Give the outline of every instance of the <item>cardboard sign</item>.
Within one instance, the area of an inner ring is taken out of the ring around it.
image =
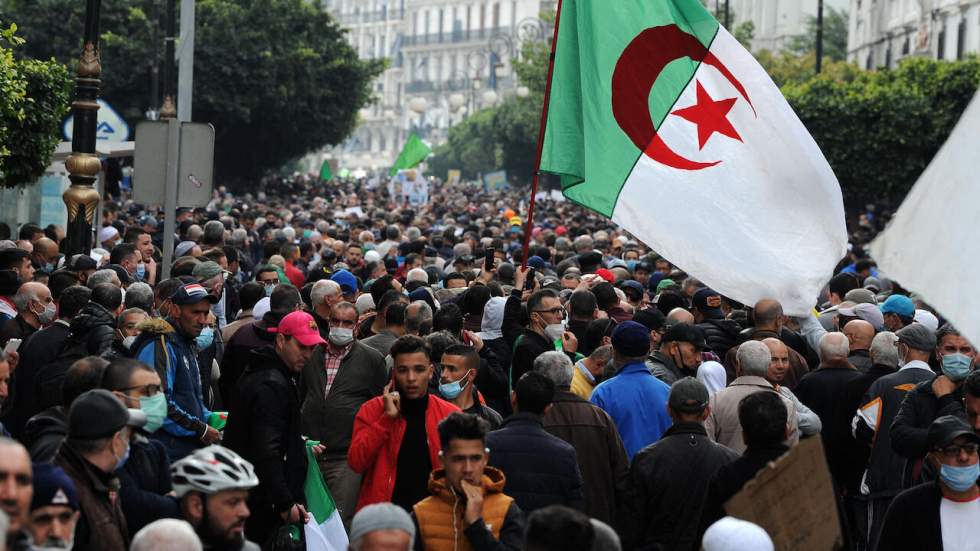
[[[725,503],[725,510],[731,516],[754,523],[764,528],[773,540],[776,551],[831,551],[842,548],[843,540],[831,478],[820,437],[813,437],[802,440],[781,458],[764,469],[738,493]]]

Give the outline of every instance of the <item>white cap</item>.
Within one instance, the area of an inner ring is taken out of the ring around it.
[[[375,304],[372,295],[369,293],[364,293],[357,298],[355,302],[355,306],[359,315],[362,315],[375,309]]]
[[[364,253],[364,258],[365,262],[377,262],[381,260],[381,255],[375,250],[370,250]]]
[[[271,301],[269,297],[263,297],[254,305],[253,310],[253,317],[257,320],[262,319],[262,317],[271,310]]]
[[[774,545],[766,531],[756,524],[728,516],[712,524],[705,533],[702,543],[704,551],[774,551]]]
[[[100,229],[99,234],[99,240],[100,244],[119,236],[119,231],[113,226],[105,226]]]
[[[938,330],[939,326],[939,321],[936,316],[927,310],[917,309],[914,316],[914,321],[923,325],[934,332]]]
[[[419,282],[428,283],[429,278],[428,273],[423,269],[419,268],[415,268],[407,272],[406,278],[406,282],[419,281]]]

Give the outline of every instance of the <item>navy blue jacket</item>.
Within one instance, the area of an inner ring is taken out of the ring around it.
[[[540,416],[527,413],[516,413],[503,422],[498,430],[492,431],[487,438],[487,446],[490,450],[488,464],[503,471],[506,476],[505,493],[513,498],[525,514],[548,505],[564,505],[580,510],[584,508],[583,484],[577,461],[575,449],[569,444],[545,431]]]
[[[130,456],[125,465],[115,473],[120,482],[120,497],[130,533],[134,534],[146,525],[161,518],[181,518],[178,500],[175,496],[165,495],[172,490],[170,467],[167,451],[161,442],[139,437],[132,442]]]

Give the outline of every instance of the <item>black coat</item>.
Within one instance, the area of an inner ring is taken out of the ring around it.
[[[71,334],[69,338],[69,346],[83,343],[86,350],[89,355],[101,356],[110,349],[115,335],[116,317],[104,307],[89,301],[71,322]]]
[[[708,488],[702,511],[700,527],[696,541],[701,541],[703,534],[711,524],[725,516],[724,503],[740,491],[747,482],[751,480],[766,466],[788,452],[789,448],[781,444],[769,447],[759,448],[749,448],[742,456],[727,464],[720,467],[711,479]]]
[[[719,469],[737,459],[738,455],[727,447],[711,442],[703,425],[697,423],[677,423],[667,430],[659,441],[645,448],[634,457],[630,468],[626,496],[619,520],[624,549],[661,549],[665,551],[681,550],[688,551],[694,547],[705,498],[712,478]]]
[[[511,367],[512,348],[503,337],[495,339],[485,340],[483,348],[480,352],[481,359],[489,358],[492,354],[497,364],[486,363],[488,369],[482,378],[479,370],[475,383],[480,387],[488,404],[495,410],[503,415],[507,415],[511,413],[509,376]],[[499,368],[500,374],[495,376],[488,370]],[[503,387],[498,387],[494,383],[503,381]],[[482,371],[484,362],[480,362]],[[489,388],[485,385],[490,382]]]
[[[734,347],[738,342],[740,333],[742,329],[736,321],[725,319],[707,319],[696,325],[704,332],[707,345],[709,350],[715,353],[718,357],[723,359],[730,348]]]
[[[119,494],[130,533],[134,534],[147,524],[162,518],[181,518],[179,504],[177,498],[166,494],[173,490],[171,481],[170,464],[166,450],[161,442],[139,437],[132,442],[130,456],[123,468],[117,470],[115,474],[120,481],[120,489]]]
[[[932,388],[932,384],[937,375],[921,382],[906,395],[890,429],[893,451],[911,460],[920,460],[928,453],[927,434],[929,425],[938,417],[948,415],[965,416],[962,385],[952,393],[940,398],[936,396]]]
[[[54,460],[59,448],[66,437],[68,429],[67,422],[67,412],[63,406],[53,406],[30,418],[25,425],[22,441],[27,448],[33,462],[50,462]]]
[[[569,444],[544,430],[540,416],[522,413],[516,413],[502,423],[500,429],[490,432],[487,438],[487,446],[490,450],[488,464],[503,471],[506,476],[505,494],[514,498],[525,514],[550,505],[563,505],[582,510],[584,505],[583,484],[577,461],[575,449]]]
[[[248,366],[240,378],[233,393],[223,443],[254,465],[260,484],[250,492],[248,504],[252,513],[245,527],[250,539],[264,543],[281,524],[279,513],[288,510],[294,503],[305,503],[304,484],[307,466],[305,445],[301,435],[300,418],[300,398],[297,386],[297,375],[290,372],[270,345],[252,352]]]
[[[861,398],[870,384],[861,373],[846,363],[838,365],[826,365],[805,375],[794,392],[799,400],[818,415],[822,424],[821,435],[830,471],[839,491],[845,490],[852,495],[856,494],[869,454],[868,449],[856,441],[852,432],[852,421],[855,413],[861,405]]]
[[[224,399],[226,406],[230,407],[231,397],[233,396],[236,383],[244,371],[250,360],[250,355],[253,350],[274,344],[275,334],[268,332],[271,323],[263,319],[254,321],[240,328],[224,346],[224,352],[220,362],[219,392]]]
[[[41,411],[38,398],[39,392],[37,376],[43,366],[47,365],[58,357],[69,334],[68,322],[59,320],[50,326],[34,333],[19,349],[20,357],[18,367],[12,376],[8,408],[3,420],[6,427],[15,437],[21,437],[27,420]]]
[[[877,550],[882,551],[943,551],[940,516],[941,492],[937,482],[930,482],[913,487],[902,492],[893,500],[885,516]]]

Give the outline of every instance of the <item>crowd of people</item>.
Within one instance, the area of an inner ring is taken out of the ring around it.
[[[980,550],[980,462],[980,379],[974,346],[927,304],[878,271],[863,247],[884,222],[871,207],[853,222],[851,254],[838,265],[812,316],[788,317],[774,298],[743,305],[714,291],[598,215],[564,201],[542,198],[529,225],[521,192],[433,184],[431,204],[411,205],[366,181],[319,182],[302,177],[271,182],[240,197],[219,189],[207,208],[177,210],[174,252],[163,255],[163,214],[125,200],[107,201],[91,254],[64,255],[64,228],[0,224],[0,519],[8,550],[304,549],[302,525],[311,517],[304,483],[311,457],[327,485],[353,550],[774,550],[773,536],[760,526],[731,516],[727,504],[750,480],[805,439],[821,439],[846,550]]]

